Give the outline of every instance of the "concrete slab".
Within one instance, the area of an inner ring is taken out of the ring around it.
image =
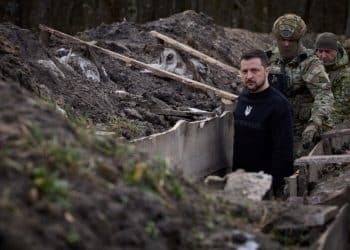
[[[261,172],[257,173],[253,172],[246,172],[241,169],[237,170],[237,171],[230,173],[223,177],[213,176],[209,176],[204,180],[205,184],[209,186],[214,188],[223,190],[222,194],[223,194],[228,201],[231,197],[246,199],[249,199],[255,201],[262,201],[271,189],[272,185],[272,176],[268,174]]]
[[[195,181],[203,178],[213,173],[225,168],[232,169],[234,125],[233,124],[233,116],[232,112],[224,112],[220,117],[208,118],[201,121],[189,122],[181,120],[174,127],[167,131],[138,139],[131,142],[136,148],[144,152],[159,156],[165,159],[170,168],[180,172],[187,178]]]

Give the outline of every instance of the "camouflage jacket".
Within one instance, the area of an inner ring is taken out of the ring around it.
[[[295,128],[295,135],[299,137],[307,124],[313,120],[321,119],[323,125],[329,126],[333,125],[329,117],[333,107],[334,98],[331,90],[331,86],[329,78],[321,61],[314,54],[312,50],[309,50],[302,46],[298,55],[291,61],[285,64],[280,56],[278,48],[275,47],[265,52],[269,58],[270,72],[269,80],[272,87],[277,82],[282,85],[282,91],[288,98],[293,108]],[[276,88],[281,90],[281,86]]]
[[[339,45],[338,47],[338,51],[336,59],[334,63],[329,65],[325,65],[326,70],[329,76],[332,86],[332,91],[335,99],[334,106],[334,111],[332,114],[332,119],[336,125],[337,124],[349,119],[350,119],[350,67],[347,65],[349,61],[347,54],[344,48]]]

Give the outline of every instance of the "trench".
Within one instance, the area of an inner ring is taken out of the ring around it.
[[[175,126],[165,132],[154,134],[134,140],[130,143],[140,150],[165,159],[169,167],[189,179],[193,181],[201,182],[204,177],[220,172],[229,172],[232,166],[233,142],[233,137],[234,133],[232,112],[223,112],[220,116],[205,118],[207,119],[190,122],[181,120],[177,122]],[[347,192],[342,195],[346,198],[337,203],[327,199],[327,204],[321,204],[326,201],[320,201],[313,204],[309,204],[308,212],[305,217],[309,216],[308,223],[316,227],[325,227],[321,234],[311,247],[315,249],[348,249],[347,245],[349,233],[348,223],[349,213],[347,202]],[[303,205],[305,198],[308,198],[311,190],[307,188],[303,191],[303,187],[315,186],[323,181],[317,177],[322,172],[320,168],[314,172],[315,168],[307,164],[297,176],[289,177],[290,187],[294,184],[294,190],[290,189],[290,198],[289,202],[293,202],[297,205]],[[48,64],[49,60],[44,63],[52,73],[56,73],[56,78],[60,77],[61,73],[59,68],[52,68],[52,64]],[[318,146],[312,152],[315,154],[325,155],[324,146]],[[312,208],[318,208],[322,206],[321,211],[312,215]],[[338,139],[350,141],[344,136],[340,136]],[[124,95],[129,94],[121,91],[119,94]],[[43,65],[43,61],[40,61],[39,65]],[[330,139],[324,139],[323,143]],[[296,213],[300,216],[304,214]]]
[[[230,172],[232,168],[233,144],[234,129],[232,112],[226,111],[219,116],[193,122],[188,122],[181,120],[172,128],[164,132],[137,139],[131,142],[137,149],[164,158],[170,168],[181,174],[186,178],[196,182],[201,182],[207,176],[220,172]],[[312,249],[324,250],[329,249],[349,249],[350,223],[350,209],[348,203],[350,199],[350,192],[345,184],[328,189],[326,197],[323,192],[315,193],[316,187],[328,180],[320,175],[327,175],[327,166],[334,164],[343,165],[350,161],[350,155],[336,155],[339,159],[334,160],[331,150],[336,151],[350,143],[350,130],[346,129],[338,132],[331,132],[325,135],[321,141],[315,146],[308,156],[296,159],[295,164],[300,170],[286,179],[289,184],[289,190],[287,202],[294,202],[305,203],[306,198],[311,206],[322,206],[328,209],[323,218],[326,228],[313,244]],[[320,160],[309,161],[306,165],[301,163],[318,156],[329,161],[326,165]],[[340,171],[339,176],[343,175]]]

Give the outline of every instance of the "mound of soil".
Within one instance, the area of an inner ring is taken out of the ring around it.
[[[148,135],[165,130],[173,126],[180,119],[195,120],[203,117],[198,116],[185,117],[164,113],[163,110],[183,110],[190,107],[208,111],[218,110],[220,106],[220,98],[187,87],[181,83],[173,80],[161,78],[134,68],[86,46],[78,45],[60,37],[51,36],[45,46],[40,43],[37,35],[27,30],[8,24],[0,25],[1,49],[6,51],[7,61],[0,61],[0,67],[4,72],[6,79],[17,80],[24,86],[34,91],[40,96],[57,104],[73,117],[85,119],[90,126],[98,125],[98,129],[116,132],[117,136],[122,136],[128,139]],[[108,25],[103,24],[96,28],[79,33],[78,37],[87,41],[93,41],[100,46],[147,63],[156,63],[165,47],[170,47],[150,35],[149,31],[156,30],[232,66],[237,66],[238,58],[243,50],[254,47],[266,48],[271,41],[268,36],[241,30],[231,30],[215,25],[212,19],[202,14],[198,14],[192,11],[187,11],[167,18],[141,25],[128,22],[116,23]],[[201,73],[201,81],[224,90],[236,93],[239,84],[237,76],[220,68],[201,62],[206,71]],[[99,76],[97,80],[84,74],[79,66],[74,67],[72,58],[69,67],[62,62],[61,51],[68,51],[88,63]],[[192,75],[199,75],[189,64],[192,58],[188,55],[178,51]],[[11,57],[18,55],[18,61],[11,61]]]
[[[220,106],[219,98],[206,93],[195,91],[176,81],[158,77],[112,59],[104,54],[53,35],[44,46],[35,33],[9,24],[0,24],[0,249],[202,249],[245,249],[257,247],[261,249],[284,249],[278,242],[288,245],[309,247],[323,229],[317,224],[317,230],[305,241],[299,240],[310,228],[298,220],[298,228],[292,232],[292,242],[288,242],[293,218],[305,213],[305,207],[291,204],[264,204],[222,199],[168,171],[164,162],[134,151],[113,138],[96,136],[96,129],[110,131],[129,139],[162,131],[172,126],[182,117],[161,113],[163,109],[177,111],[189,107],[212,111]],[[156,30],[230,65],[237,66],[241,51],[254,47],[265,48],[270,44],[270,36],[241,30],[233,30],[217,26],[208,16],[189,11],[143,25],[126,22],[104,25],[80,33],[76,36],[111,50],[147,63],[156,63],[166,46],[150,35],[149,31]],[[238,91],[239,83],[235,75],[200,61],[205,69],[200,76],[206,83],[231,92]],[[190,65],[192,58],[188,55],[178,52],[192,75],[196,75]],[[185,118],[191,120],[201,118],[194,116]],[[287,227],[284,223],[287,219],[291,221]],[[295,212],[292,219],[289,211]]]
[[[152,112],[155,108],[176,108],[186,106],[212,110],[217,107],[218,98],[195,92],[176,82],[146,74],[96,52],[72,44],[57,37],[52,37],[49,47],[44,47],[33,32],[8,24],[0,24],[0,31],[0,199],[0,249],[196,249],[208,249],[240,246],[255,241],[264,249],[276,248],[277,244],[262,234],[253,232],[254,224],[247,225],[244,219],[248,215],[247,208],[215,200],[181,178],[170,175],[163,162],[135,152],[111,138],[98,137],[79,126],[83,124],[93,126],[99,123],[124,126],[122,135],[129,138],[161,131],[173,125],[180,117],[168,117]],[[130,46],[124,53],[139,59],[136,55],[141,51],[131,51],[136,47],[144,49],[146,44],[159,49],[156,53],[161,52],[161,45],[147,34],[146,28],[130,23],[121,23],[96,28],[95,35],[104,27],[111,33],[118,34],[121,28],[139,36],[132,36],[124,43]],[[60,62],[56,50],[62,47],[71,49],[92,61],[101,74],[101,81],[90,79],[77,70],[71,70]],[[57,105],[65,109],[73,123],[57,111]],[[110,38],[102,38],[97,42],[107,44]],[[157,57],[149,54],[148,63]],[[118,43],[126,39],[126,35],[119,38]],[[94,33],[91,29],[85,35]],[[108,73],[103,75],[103,69]]]
[[[0,98],[2,102],[0,113],[0,249],[140,249],[212,249],[216,246],[233,248],[241,245],[250,240],[258,241],[262,249],[275,249],[279,245],[274,243],[266,236],[256,233],[252,234],[254,225],[246,223],[244,219],[249,214],[244,207],[211,199],[197,188],[180,178],[170,175],[161,161],[153,160],[122,145],[116,144],[115,140],[97,137],[77,128],[56,111],[54,106],[36,98],[17,83],[0,81]]]

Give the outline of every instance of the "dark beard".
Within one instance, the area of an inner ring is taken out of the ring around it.
[[[298,55],[299,47],[300,47],[299,45],[300,43],[299,42],[293,46],[288,47],[288,48],[281,46],[279,46],[279,51],[282,58],[285,62],[289,62],[290,61]]]
[[[263,81],[258,84],[255,85],[257,86],[253,89],[251,89],[247,88],[248,91],[251,92],[257,92],[263,88],[265,81]],[[249,81],[248,83],[250,83]],[[256,83],[255,81],[254,83]]]

